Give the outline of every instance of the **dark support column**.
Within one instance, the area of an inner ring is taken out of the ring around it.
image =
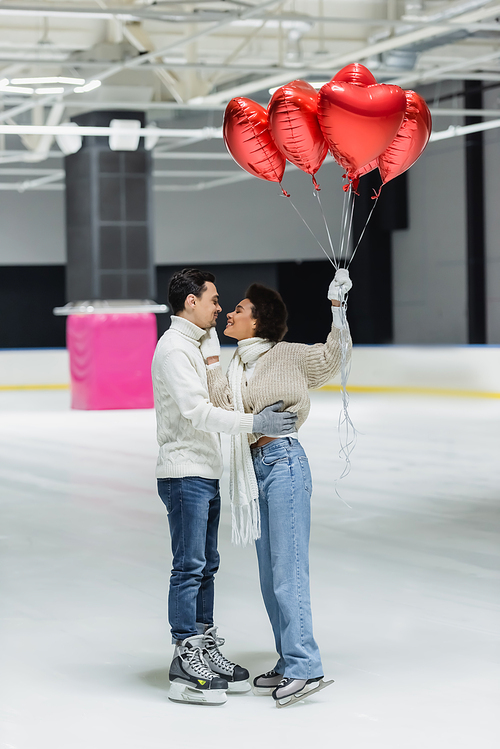
[[[384,344],[393,342],[393,322],[392,265],[392,230],[408,228],[407,195],[406,173],[383,187],[378,203],[367,227],[351,265],[350,271],[353,282],[353,288],[349,295],[349,320],[354,342],[365,344]],[[354,248],[358,243],[373,205],[372,195],[380,186],[380,177],[377,170],[362,177],[359,186],[359,194],[355,199],[353,230]]]
[[[108,137],[84,137],[81,150],[65,158],[66,179],[67,301],[85,300],[144,299],[155,297],[155,277],[151,239],[151,153],[145,150],[142,138],[136,151],[110,151]],[[110,111],[106,112],[92,112],[74,117],[73,121],[83,126],[109,126],[112,119],[138,119],[144,127],[144,114],[139,112]]]
[[[467,252],[467,289],[468,311],[468,342],[476,344],[486,343],[486,294],[485,271],[485,219],[484,196],[484,165],[483,132],[469,134],[465,136],[466,178]],[[483,109],[483,95],[481,89],[475,81],[464,81],[465,108]],[[465,117],[465,124],[469,125],[481,122],[482,117]]]

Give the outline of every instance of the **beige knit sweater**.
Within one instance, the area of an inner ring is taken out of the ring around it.
[[[333,326],[325,343],[310,345],[296,343],[280,342],[258,359],[254,372],[248,383],[244,376],[242,386],[242,398],[246,413],[258,413],[264,408],[280,400],[284,401],[284,410],[298,413],[297,430],[306,421],[310,408],[309,389],[320,387],[340,371],[341,363],[341,350],[340,331]],[[229,410],[233,410],[233,398],[226,376],[222,373],[221,366],[207,368],[210,401],[216,406]],[[255,441],[260,435],[249,435],[250,442]],[[351,340],[349,335],[348,359],[351,352]]]

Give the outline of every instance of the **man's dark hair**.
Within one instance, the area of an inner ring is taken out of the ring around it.
[[[206,282],[215,282],[215,277],[212,273],[194,268],[186,268],[173,275],[169,283],[168,300],[173,314],[176,315],[184,309],[185,301],[188,295],[192,294],[199,298],[206,289]]]
[[[253,316],[257,321],[255,335],[276,342],[281,341],[285,335],[288,329],[286,323],[288,315],[287,309],[280,294],[275,290],[260,284],[254,283],[247,289],[245,297],[252,303],[253,309]]]

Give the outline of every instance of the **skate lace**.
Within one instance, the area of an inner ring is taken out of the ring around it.
[[[294,680],[288,677],[284,677],[279,683],[278,685],[278,689],[284,686],[288,686],[287,685]]]
[[[263,674],[262,675],[260,678],[272,678],[279,675],[274,669],[271,670]]]
[[[225,642],[224,638],[214,636],[210,635],[206,637],[206,641],[205,648],[208,652],[212,661],[219,667],[223,669],[233,669],[236,664],[230,661],[223,655],[219,649]]]
[[[208,667],[203,659],[203,657],[201,648],[194,648],[186,652],[181,655],[182,659],[189,663],[193,671],[202,678],[209,680],[213,679],[215,675]]]

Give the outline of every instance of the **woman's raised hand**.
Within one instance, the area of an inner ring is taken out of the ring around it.
[[[352,287],[352,282],[350,278],[348,270],[344,268],[339,268],[336,272],[334,278],[331,283],[328,290],[328,297],[332,302],[332,315],[333,325],[340,330],[344,328],[347,323],[345,310],[343,304],[346,298],[348,292]]]
[[[339,268],[336,272],[334,278],[331,283],[328,290],[328,299],[341,302],[343,301],[348,292],[352,287],[352,282],[349,275],[349,271],[345,268]]]

